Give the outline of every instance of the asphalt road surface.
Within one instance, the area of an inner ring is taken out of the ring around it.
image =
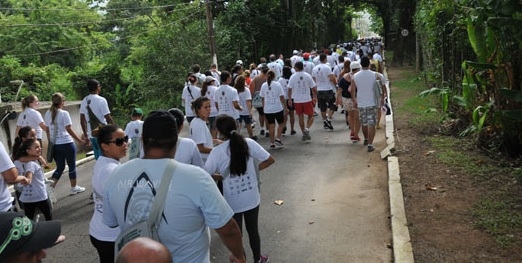
[[[384,128],[378,130],[374,144],[377,150],[369,154],[362,142],[355,144],[349,140],[349,131],[340,112],[336,112],[333,122],[334,131],[324,130],[320,116],[316,117],[311,133],[312,139],[310,143],[301,142],[301,133],[296,122],[297,135],[291,136],[289,130],[283,140],[284,148],[268,151],[274,156],[276,163],[261,172],[261,200],[259,226],[263,253],[269,255],[271,262],[392,262],[392,251],[388,248],[391,243],[391,230],[389,216],[389,203],[387,185],[387,163],[380,159],[379,152],[385,147]],[[65,262],[69,263],[98,262],[97,254],[89,239],[89,222],[93,212],[93,202],[88,198],[92,190],[90,183],[94,160],[77,168],[79,184],[87,188],[86,192],[70,197],[69,177],[65,173],[56,188],[58,201],[53,212],[55,219],[62,221],[62,233],[67,236],[65,242],[47,250],[47,257],[44,262]],[[216,234],[212,231],[211,262],[228,262],[228,252]],[[248,263],[253,261],[245,230],[244,243]],[[258,142],[267,149],[269,145],[269,139],[260,137]],[[281,205],[274,204],[276,200],[283,200]],[[186,137],[188,126],[181,135]],[[245,134],[247,129],[242,129],[241,133]],[[259,127],[255,127],[255,132],[259,132]]]

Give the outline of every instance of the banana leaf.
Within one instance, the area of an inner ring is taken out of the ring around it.
[[[501,88],[499,91],[505,98],[516,101],[517,102],[522,102],[522,92],[518,90],[514,90],[506,88]]]

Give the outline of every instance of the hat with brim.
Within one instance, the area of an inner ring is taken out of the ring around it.
[[[14,254],[22,253],[26,252],[30,253],[51,247],[55,244],[61,232],[61,223],[57,221],[34,222],[27,217],[15,212],[0,212],[0,258],[5,258]]]

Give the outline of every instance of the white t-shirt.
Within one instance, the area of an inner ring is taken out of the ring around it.
[[[221,85],[216,91],[214,99],[217,104],[219,114],[225,114],[237,119],[239,118],[239,111],[234,108],[233,101],[239,102],[239,98],[237,90],[232,87],[228,85]]]
[[[141,138],[142,130],[144,121],[140,120],[136,120],[128,122],[125,128],[125,135],[129,137],[130,139],[137,138]]]
[[[315,67],[315,64],[313,62],[309,61],[304,61],[303,64],[303,71],[311,75],[314,67]]]
[[[293,55],[290,59],[291,63],[291,66],[294,67],[297,62],[302,61],[302,58],[301,57],[297,55]]]
[[[12,207],[12,203],[14,199],[10,192],[7,184],[4,179],[4,177],[0,175],[0,211],[7,211]],[[15,166],[8,154],[2,142],[0,142],[0,172],[4,172],[14,167]]]
[[[260,74],[260,71],[257,69],[253,69],[251,72],[250,77],[252,80],[258,75]]]
[[[292,89],[292,95],[291,99],[293,99],[295,103],[301,103],[308,102],[312,100],[310,93],[313,88],[315,87],[315,83],[311,76],[305,72],[301,71],[297,72],[290,77],[288,85],[288,90]]]
[[[66,144],[74,142],[72,137],[67,131],[65,127],[73,125],[69,114],[66,110],[58,109],[55,118],[55,125],[51,123],[52,118],[51,117],[51,111],[47,111],[44,118],[46,124],[49,128],[49,135],[52,141],[55,131],[55,127],[57,128],[56,135],[56,139],[54,143],[57,145]]]
[[[362,108],[376,106],[375,101],[374,84],[376,80],[376,73],[370,70],[361,70],[355,74],[353,79],[357,87],[357,103],[359,108]]]
[[[194,118],[192,122],[190,124],[190,138],[197,144],[204,144],[202,145],[208,148],[212,148],[213,146],[212,136],[205,121],[199,118]],[[206,161],[208,154],[206,153],[201,153],[201,156],[204,164],[205,160]]]
[[[278,80],[282,75],[282,71],[283,67],[278,63],[274,61],[275,62],[269,62],[267,66],[272,70],[275,72],[275,80]]]
[[[163,216],[158,231],[161,242],[169,249],[174,262],[195,262],[210,263],[210,232],[208,227],[215,229],[223,227],[232,217],[234,213],[220,192],[211,176],[201,168],[194,166],[177,162],[177,166],[172,177],[164,205]],[[105,187],[103,222],[109,226],[119,226],[123,231],[131,225],[147,218],[153,201],[153,189],[157,190],[167,165],[173,159],[134,159],[119,166],[114,170]]]
[[[210,98],[211,107],[211,111],[209,117],[215,117],[219,114],[214,100],[217,87],[212,85],[208,85],[210,86],[207,86],[207,91],[205,95],[209,100]]]
[[[26,162],[26,163],[16,160],[14,163],[19,172],[20,175],[25,175],[29,172],[33,173],[32,174],[32,180],[30,185],[23,186],[23,189],[20,197],[20,201],[27,203],[33,203],[41,201],[47,200],[48,196],[45,184],[45,178],[44,173],[41,167],[38,163],[34,161]]]
[[[284,93],[284,96],[285,100],[288,99],[288,85],[289,79],[282,78],[281,77],[278,81],[282,88]]]
[[[242,106],[243,110],[238,114],[242,116],[249,115],[250,115],[250,109],[248,108],[247,101],[251,101],[252,99],[251,93],[248,87],[245,87],[245,90],[242,92],[238,93],[239,99],[239,104]]]
[[[335,89],[335,85],[330,81],[330,75],[333,75],[331,68],[327,65],[323,63],[320,64],[316,66],[315,66],[312,73],[312,77],[313,77],[316,83],[318,92],[319,91],[328,91],[333,90]]]
[[[201,96],[201,92],[199,87],[191,85],[188,85],[183,88],[182,95],[183,104],[185,108],[185,115],[188,117],[192,117],[196,116],[192,109],[192,102],[196,99]]]
[[[94,212],[89,225],[89,234],[99,240],[111,242],[115,241],[120,233],[120,228],[111,228],[102,222],[103,218],[103,197],[106,184],[110,177],[114,169],[120,165],[119,161],[112,158],[109,158],[102,155],[96,161],[93,171],[93,175],[91,179],[91,183],[93,188]]]
[[[111,113],[107,103],[106,99],[102,97],[97,94],[90,94],[85,97],[82,101],[80,107],[80,114],[84,114],[87,124],[87,130],[89,138],[92,138],[91,131],[92,131],[90,125],[89,120],[89,114],[87,108],[88,103],[91,110],[101,123],[108,124],[104,116]]]
[[[212,151],[205,166],[205,170],[211,174],[217,172],[224,175],[223,186],[223,195],[232,208],[235,214],[236,213],[247,211],[256,207],[260,204],[260,195],[258,185],[259,184],[255,170],[254,160],[261,162],[266,160],[271,156],[268,152],[256,142],[248,138],[244,138],[248,145],[250,158],[248,158],[247,165],[247,169],[245,174],[240,176],[234,175],[226,176],[230,172],[229,168],[230,164],[230,143],[228,140],[215,147]]]
[[[203,168],[203,163],[201,155],[198,149],[196,144],[193,140],[188,138],[178,137],[179,142],[176,147],[176,151],[174,157],[175,160],[179,162],[194,165]],[[196,118],[194,119],[200,119]]]
[[[28,126],[32,127],[36,132],[36,138],[38,139],[42,139],[43,131],[39,124],[44,122],[44,121],[40,112],[36,110],[29,107],[27,107],[19,116],[17,120],[17,126],[21,127]]]
[[[284,92],[280,84],[276,81],[272,81],[269,86],[268,82],[263,83],[261,88],[260,95],[264,100],[264,105],[263,109],[264,113],[277,113],[283,111],[284,107],[281,103],[281,96],[284,100]]]

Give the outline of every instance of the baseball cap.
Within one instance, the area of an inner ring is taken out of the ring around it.
[[[308,53],[304,53],[303,55],[303,58],[306,60],[308,60],[310,56],[310,53],[306,52]]]
[[[217,81],[216,80],[214,77],[210,76],[206,76],[205,81],[207,83],[209,83],[213,81]]]
[[[143,110],[140,108],[134,108],[132,111],[131,115],[133,116],[142,115],[143,115]]]
[[[13,212],[0,212],[0,259],[14,254],[26,252],[34,252],[51,247],[55,244],[61,232],[61,223],[57,221],[34,222],[27,217],[21,214]]]
[[[297,50],[293,50],[293,54],[296,55],[299,53]]]
[[[143,124],[142,137],[144,142],[149,142],[155,145],[173,142],[176,142],[178,136],[177,125],[175,117],[167,111],[163,110],[156,110],[149,113],[145,119]]]
[[[357,61],[353,61],[355,62],[351,62],[350,65],[350,69],[359,69],[361,68],[361,64]]]
[[[241,60],[237,60],[236,63],[236,65],[243,65],[243,61]]]
[[[267,64],[263,63],[259,64],[258,68],[259,70],[268,69],[268,68]]]

